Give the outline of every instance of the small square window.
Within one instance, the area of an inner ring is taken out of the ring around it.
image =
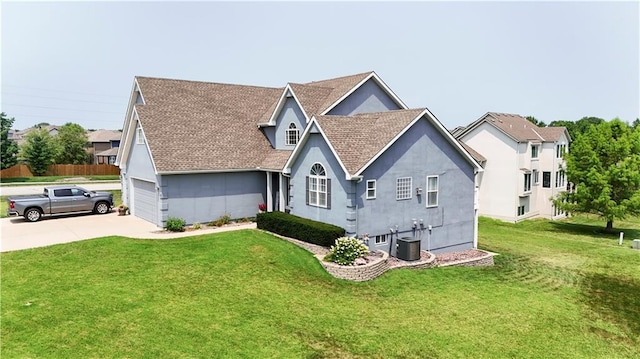
[[[399,200],[412,199],[412,177],[403,177],[401,178],[397,178],[396,191],[396,199]]]
[[[366,199],[375,199],[376,197],[376,180],[367,180],[366,185]]]
[[[377,245],[386,244],[387,242],[387,234],[383,235],[376,235],[375,238],[375,244]]]

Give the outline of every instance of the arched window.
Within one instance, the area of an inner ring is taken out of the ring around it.
[[[308,205],[326,208],[330,208],[330,199],[331,195],[330,186],[330,179],[327,178],[325,169],[322,164],[316,163],[311,167],[309,175],[307,178],[307,203]]]
[[[299,131],[296,126],[295,123],[291,123],[286,131],[286,136],[285,134],[286,140],[286,145],[296,145],[298,141],[299,137]]]

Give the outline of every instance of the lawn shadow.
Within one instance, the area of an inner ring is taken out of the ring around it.
[[[610,239],[617,239],[620,232],[624,232],[624,238],[627,240],[631,240],[640,238],[640,230],[628,228],[618,228],[614,227],[613,232],[606,232],[604,226],[600,225],[581,224],[555,221],[550,221],[551,224],[555,231],[569,234],[584,235],[595,238]]]
[[[618,278],[600,274],[591,274],[585,276],[582,282],[582,290],[585,301],[591,311],[597,314],[599,318],[604,318],[613,322],[624,330],[628,332],[628,337],[634,339],[640,337],[640,308],[637,297],[640,292],[640,282],[631,278],[625,277]],[[624,341],[629,340],[625,338],[618,338]]]

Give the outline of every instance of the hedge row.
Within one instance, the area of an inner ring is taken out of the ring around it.
[[[345,231],[343,228],[329,224],[300,217],[282,212],[266,212],[264,213],[258,213],[256,218],[257,228],[306,242],[326,247],[330,247],[334,244],[336,239],[345,235]]]

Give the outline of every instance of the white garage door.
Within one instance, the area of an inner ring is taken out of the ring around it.
[[[156,218],[157,214],[157,204],[155,186],[156,183],[134,179],[132,180],[133,188],[133,209],[132,213],[136,216],[151,222],[157,224]]]

